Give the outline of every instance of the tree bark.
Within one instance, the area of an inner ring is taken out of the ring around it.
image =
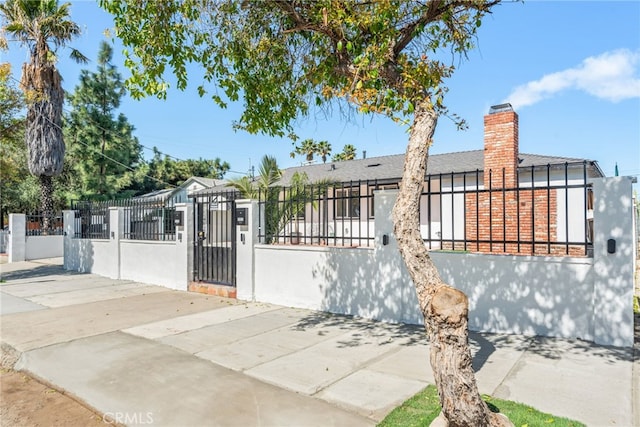
[[[507,419],[491,412],[486,404],[481,398],[477,388],[468,341],[468,299],[464,293],[444,283],[430,257],[420,233],[419,222],[419,205],[427,166],[428,152],[437,123],[437,113],[426,101],[416,107],[404,164],[404,168],[398,196],[393,210],[394,230],[399,249],[414,283],[430,345],[430,360],[442,408],[442,413],[450,426],[494,426],[511,425]]]
[[[43,219],[42,226],[42,235],[48,235],[52,229],[54,213],[53,192],[53,186],[52,177],[47,175],[39,175],[41,198],[41,206]]]

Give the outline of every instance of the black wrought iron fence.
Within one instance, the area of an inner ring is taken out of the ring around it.
[[[504,169],[484,173],[480,171],[432,175],[426,178],[421,203],[421,232],[426,245],[432,250],[447,250],[502,254],[539,255],[591,256],[593,249],[593,195],[592,186],[588,181],[587,162],[552,164],[520,168],[512,183]]]
[[[47,213],[40,212],[36,213],[28,214],[25,217],[25,232],[27,236],[59,235],[63,235],[64,231],[62,213],[57,212],[55,213]]]
[[[509,254],[591,256],[593,240],[593,193],[588,180],[588,162],[580,162],[519,168],[517,175],[509,177],[504,170],[483,172],[478,171],[432,175],[426,176],[420,204],[420,232],[428,249]],[[259,239],[262,243],[346,246],[373,246],[375,231],[373,191],[380,189],[398,188],[398,182],[389,181],[356,181],[327,185],[309,185],[294,187],[272,187],[260,193],[258,203],[261,218]]]
[[[133,198],[129,199],[104,201],[80,201],[72,203],[72,208],[75,212],[75,221],[74,226],[76,238],[107,239],[111,237],[111,231],[116,232],[118,230],[111,230],[110,217],[110,208],[115,207],[122,208],[122,238],[133,240],[174,241],[176,237],[175,221],[176,217],[176,209],[173,201],[162,198]]]
[[[292,187],[272,187],[259,193],[259,204],[260,218],[265,222],[260,224],[260,241],[264,243],[281,244],[294,244],[345,246],[373,246],[374,236],[373,191],[388,185],[373,181],[352,181],[344,183],[308,185]]]
[[[167,200],[163,198],[139,199],[134,198],[124,200],[122,204],[124,208],[124,225],[123,238],[133,240],[175,241],[176,237],[176,227],[175,223],[176,215],[176,209],[172,200]]]
[[[75,201],[71,203],[71,208],[74,212],[74,238],[91,239],[110,239],[110,219],[109,208],[114,201]]]

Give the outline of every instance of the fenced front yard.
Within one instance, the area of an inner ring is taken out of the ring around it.
[[[330,186],[277,189],[258,200],[226,200],[233,210],[224,216],[220,198],[211,197],[175,207],[173,227],[167,222],[171,211],[168,206],[141,204],[135,207],[119,206],[78,206],[78,210],[65,212],[65,268],[186,290],[194,276],[194,250],[201,238],[212,244],[218,225],[231,226],[230,243],[237,247],[235,275],[238,298],[397,322],[421,323],[414,289],[396,245],[391,214],[397,191],[390,182],[353,182]],[[634,247],[631,181],[627,177],[599,179],[589,182],[579,168],[545,167],[522,172],[518,188],[500,188],[476,173],[432,176],[426,182],[420,210],[422,236],[444,281],[463,290],[470,299],[470,328],[481,331],[579,338],[613,346],[630,346],[633,342],[633,296]],[[131,223],[141,219],[152,223],[147,234]],[[481,227],[472,228],[472,224],[487,224],[485,237]],[[523,213],[530,212],[529,230]]]
[[[136,198],[113,201],[79,201],[72,205],[73,210],[65,212],[65,230],[67,234],[65,241],[65,269],[91,272],[112,278],[132,280],[182,290],[187,289],[191,268],[188,264],[191,256],[188,244],[193,229],[175,221],[192,213],[191,205],[182,204],[178,209],[172,201],[161,198]]]
[[[443,280],[465,292],[470,302],[469,325],[473,331],[579,338],[613,346],[631,346],[633,342],[633,276],[635,260],[631,182],[628,178],[597,179],[591,182],[570,177],[557,181],[534,178],[532,186],[501,190],[482,186],[464,176],[432,176],[432,188],[423,194],[421,216],[432,220],[422,223],[425,245],[431,245],[431,256]],[[337,205],[349,206],[344,197],[332,198],[333,188],[321,196],[306,203],[306,208],[325,212],[329,225],[336,224],[338,230],[352,223],[367,223],[368,238],[359,246],[349,246],[354,240],[340,237],[337,244],[324,244],[322,233],[303,232],[297,245],[290,241],[289,230],[296,229],[292,221],[267,244],[267,236],[260,231],[261,243],[255,247],[252,264],[252,280],[238,282],[238,298],[397,322],[422,323],[414,288],[395,243],[391,213],[397,190],[374,190],[373,199],[353,196],[351,205],[365,212],[369,204],[373,205],[372,219],[365,222],[331,216],[338,211]],[[493,195],[489,203],[500,208],[475,221],[489,224],[492,231],[483,239],[475,229],[469,237],[469,199],[481,206],[482,193]],[[525,220],[502,208],[509,203],[511,192],[514,201],[533,211],[534,222],[539,231],[534,234],[521,228],[521,240],[510,241],[509,233],[518,234],[513,228]],[[256,217],[261,229],[268,223],[265,200],[261,200]],[[363,182],[350,187],[365,195]],[[304,218],[309,231],[311,214],[306,212]],[[456,238],[456,224],[461,225],[460,239]],[[298,217],[298,230],[304,230],[302,218]],[[323,221],[318,221],[315,229],[322,229]],[[547,169],[543,167],[541,176],[547,176]],[[549,168],[548,175],[559,173]],[[283,197],[278,203],[289,202]]]

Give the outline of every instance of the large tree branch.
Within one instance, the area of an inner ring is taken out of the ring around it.
[[[446,12],[454,14],[456,9],[475,9],[479,12],[489,13],[491,8],[500,2],[500,0],[493,0],[479,4],[470,4],[468,0],[455,0],[451,1],[435,0],[431,0],[427,3],[425,12],[415,20],[407,24],[399,30],[399,36],[394,46],[393,53],[395,57],[407,47],[407,45],[416,37],[415,30],[420,26],[433,22],[442,16]]]

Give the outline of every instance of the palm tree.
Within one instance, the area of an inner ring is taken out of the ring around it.
[[[246,176],[239,178],[229,180],[228,184],[238,190],[242,197],[250,199],[257,199],[260,191],[265,192],[282,177],[282,172],[279,168],[276,158],[272,156],[265,155],[261,160],[258,172],[258,177],[254,180]]]
[[[323,163],[326,163],[327,159],[327,158],[330,154],[332,150],[331,144],[326,141],[319,141],[316,145],[316,150],[317,154],[321,156]]]
[[[351,160],[355,159],[356,155],[356,149],[353,145],[349,144],[348,144],[343,147],[343,151],[333,156],[332,160],[335,161],[342,161]]]
[[[70,20],[69,9],[70,3],[59,5],[58,0],[7,0],[0,4],[0,16],[4,22],[3,30],[29,49],[30,58],[28,63],[23,64],[21,83],[21,88],[29,100],[26,121],[26,142],[28,149],[28,167],[31,174],[39,178],[41,190],[41,209],[44,215],[43,228],[45,232],[50,228],[50,219],[53,212],[53,186],[52,177],[62,173],[65,149],[62,130],[62,113],[64,94],[61,84],[61,77],[56,67],[56,48],[64,46],[81,33],[79,25]],[[86,58],[75,49],[71,49],[71,58],[77,62],[87,62]]]
[[[273,185],[282,177],[282,172],[278,166],[276,158],[272,156],[265,155],[262,159],[259,168],[258,177],[254,180],[246,176],[238,179],[233,179],[229,181],[229,185],[240,191],[242,197],[253,199],[258,199],[263,196],[265,202],[265,218],[275,218],[279,217],[279,205],[278,200],[280,192],[280,188]],[[278,221],[269,220],[267,224],[267,229],[265,233],[268,243],[270,243],[272,236],[276,235]]]
[[[318,152],[317,143],[312,139],[306,139],[302,141],[301,146],[296,146],[292,155],[296,154],[305,156],[307,162],[313,161],[314,155]]]

